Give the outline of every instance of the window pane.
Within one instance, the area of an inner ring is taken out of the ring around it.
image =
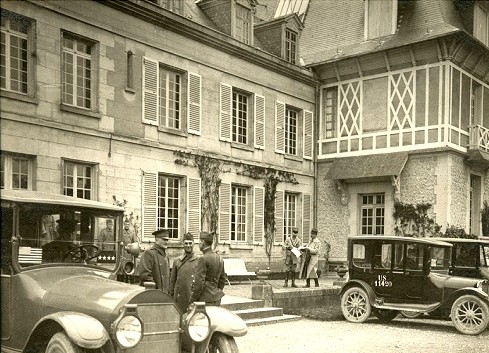
[[[247,189],[244,187],[232,186],[231,213],[231,240],[243,242],[246,241],[246,220],[247,212],[246,207],[247,193]]]
[[[295,111],[286,108],[285,125],[285,152],[288,154],[297,155],[297,125],[298,127],[297,117],[298,113]]]
[[[158,228],[164,228],[169,229],[171,238],[178,239],[179,237],[179,227],[180,205],[180,179],[163,175],[159,175],[158,180],[158,209],[157,222]]]
[[[232,141],[238,143],[246,144],[247,142],[248,103],[248,96],[239,93],[233,92],[232,120]]]
[[[63,102],[67,104],[89,109],[91,108],[91,48],[91,44],[87,43],[80,39],[68,38],[63,38],[63,68],[62,85],[63,89],[62,96]]]

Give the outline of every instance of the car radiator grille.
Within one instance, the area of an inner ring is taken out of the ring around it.
[[[163,304],[138,304],[137,309],[137,314],[143,324],[143,337],[138,345],[131,349],[124,350],[118,349],[118,352],[131,353],[146,353],[169,352],[180,352],[180,338],[181,334],[180,325],[180,315],[175,306],[171,303]]]

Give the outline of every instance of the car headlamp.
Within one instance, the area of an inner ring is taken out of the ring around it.
[[[185,316],[186,325],[188,334],[193,341],[197,342],[201,342],[205,340],[208,336],[210,332],[210,320],[205,311],[205,304],[198,302],[191,304]]]
[[[143,335],[142,330],[142,324],[140,320],[134,316],[130,315],[122,318],[117,324],[115,331],[116,338],[121,347],[126,348],[131,348],[137,345],[140,341]]]

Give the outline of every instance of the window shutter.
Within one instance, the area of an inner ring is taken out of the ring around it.
[[[200,233],[201,229],[201,178],[188,178],[187,193],[187,231],[191,233],[196,237]]]
[[[303,194],[303,209],[302,220],[303,242],[307,244],[310,240],[310,236],[311,216],[311,195],[307,194]]]
[[[280,243],[284,242],[284,191],[278,190],[276,191],[275,206],[275,243]]]
[[[220,202],[219,231],[219,242],[225,242],[230,240],[230,210],[231,200],[230,202],[231,194],[231,185],[227,184],[221,183],[219,191],[220,193],[219,204]]]
[[[280,102],[276,100],[275,109],[275,152],[280,153],[285,153],[285,103]]]
[[[304,110],[303,115],[303,155],[304,159],[312,159],[313,153],[313,113],[310,111]]]
[[[154,125],[158,125],[158,85],[159,65],[157,61],[144,57],[143,60],[143,95],[142,110],[143,108],[142,117],[142,122],[147,124]]]
[[[254,237],[253,242],[261,244],[263,243],[264,231],[264,194],[265,190],[264,187],[254,187],[254,207],[253,211],[254,221]]]
[[[157,172],[151,172],[143,171],[142,190],[142,241],[148,241],[153,237],[152,234],[157,228]]]
[[[201,134],[201,76],[193,73],[189,73],[188,76],[188,132],[192,134],[199,135]]]
[[[221,82],[220,91],[220,136],[221,140],[226,141],[231,141],[231,131],[232,109],[232,86],[222,83]]]
[[[255,148],[264,149],[265,145],[265,97],[261,96],[262,95],[255,94],[254,114],[255,122],[255,139],[254,137]]]

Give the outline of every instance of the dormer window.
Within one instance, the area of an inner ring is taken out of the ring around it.
[[[235,33],[234,37],[238,40],[242,42],[247,44],[251,44],[251,10],[239,4],[236,4],[236,10],[235,29]]]
[[[474,7],[474,33],[473,31],[474,36],[487,46],[489,46],[489,6],[484,7],[483,4],[476,4]]]
[[[296,63],[297,45],[297,33],[289,29],[285,29],[285,59],[289,62],[294,64]]]
[[[397,22],[397,12],[398,0],[365,0],[365,40],[368,40],[390,35],[395,33]]]

